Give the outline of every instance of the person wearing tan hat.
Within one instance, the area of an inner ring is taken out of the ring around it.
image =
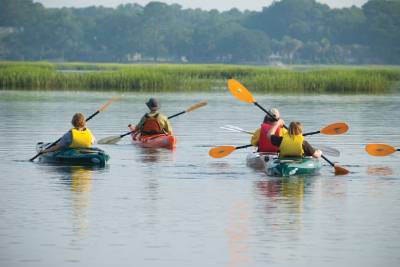
[[[272,126],[274,122],[280,118],[280,114],[278,109],[274,108],[273,108],[269,110],[269,114],[274,115],[272,119],[267,113],[265,116],[263,122],[260,127],[254,133],[251,138],[251,144],[258,147],[258,152],[265,152],[276,153],[279,151],[279,147],[272,144],[269,138],[267,138],[267,133]],[[280,127],[276,130],[275,135],[281,136],[284,131],[286,131],[286,129]]]
[[[145,103],[150,111],[143,116],[140,121],[136,126],[129,124],[128,126],[132,132],[133,131],[140,133],[142,136],[160,134],[165,134],[172,135],[173,133],[171,125],[167,117],[159,111],[160,106],[158,102],[155,98],[151,98]]]

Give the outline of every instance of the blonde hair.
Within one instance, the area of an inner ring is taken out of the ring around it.
[[[303,127],[301,123],[299,122],[291,122],[289,126],[288,132],[290,133],[288,134],[292,136],[297,135],[301,135],[303,131]]]
[[[85,117],[82,113],[75,113],[71,121],[72,125],[76,128],[81,128],[85,127],[86,122]]]

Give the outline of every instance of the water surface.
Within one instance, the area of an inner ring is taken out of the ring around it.
[[[277,107],[286,121],[298,120],[304,123],[305,131],[315,131],[332,122],[345,121],[350,125],[350,131],[344,136],[314,136],[307,138],[311,143],[329,145],[341,151],[341,158],[331,158],[352,172],[346,176],[335,176],[331,167],[325,163],[320,175],[312,177],[274,178],[246,166],[245,158],[250,149],[236,151],[225,159],[211,159],[207,153],[211,147],[221,145],[244,145],[250,143],[248,134],[227,132],[218,128],[228,123],[249,130],[256,129],[264,115],[256,106],[237,101],[228,93],[154,94],[161,102],[163,112],[168,115],[175,114],[204,99],[209,101],[208,106],[170,120],[179,141],[176,150],[148,150],[132,145],[126,136],[118,145],[98,145],[110,154],[111,158],[106,168],[96,169],[66,166],[54,166],[27,162],[35,153],[35,142],[55,140],[69,128],[72,115],[78,111],[90,115],[116,93],[63,92],[0,91],[0,181],[0,266],[354,266],[399,266],[400,232],[400,184],[399,153],[383,158],[370,157],[363,151],[366,143],[385,143],[400,146],[399,95],[379,96],[296,96],[256,95],[257,102],[267,108]],[[88,124],[98,139],[127,132],[127,124],[137,122],[146,110],[144,103],[149,94],[126,94]]]

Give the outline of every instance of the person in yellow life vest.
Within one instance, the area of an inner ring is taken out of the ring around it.
[[[86,121],[85,116],[81,113],[75,113],[71,121],[73,128],[63,135],[60,140],[57,144],[41,152],[42,153],[52,152],[55,151],[66,148],[87,148],[92,146],[96,142],[95,138],[91,132],[86,126]]]
[[[173,133],[171,125],[167,117],[159,111],[159,105],[158,101],[154,98],[150,98],[146,104],[150,111],[143,116],[140,121],[136,126],[130,124],[128,126],[130,130],[136,132],[142,136],[160,134],[165,134],[172,135]]]
[[[280,148],[272,144],[271,143],[269,138],[267,138],[267,134],[268,130],[272,127],[273,123],[279,119],[280,118],[280,114],[278,110],[279,109],[274,108],[270,110],[269,109],[269,113],[274,117],[270,117],[267,113],[265,116],[263,122],[260,127],[254,133],[251,138],[251,144],[258,147],[258,152],[262,152],[277,153],[279,149]],[[286,129],[282,127],[278,127],[275,133],[274,134],[278,136],[282,136],[283,133],[287,131]]]
[[[279,127],[283,127],[284,123],[282,119],[277,120],[279,121],[274,122],[272,127],[268,130],[267,136],[271,141],[272,144],[279,147],[279,157],[289,157],[312,156],[316,158],[321,157],[322,153],[321,151],[312,147],[304,138],[302,134],[303,130],[303,125],[299,122],[291,122],[289,126],[288,131],[282,134],[282,136],[278,136],[274,134]]]

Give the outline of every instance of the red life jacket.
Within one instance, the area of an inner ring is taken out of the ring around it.
[[[144,135],[150,135],[161,134],[165,133],[164,131],[157,120],[158,114],[153,117],[152,117],[147,114],[145,115],[146,119],[143,125],[140,130],[141,134]]]
[[[275,146],[271,143],[270,139],[267,138],[267,134],[269,130],[272,126],[271,125],[267,123],[263,123],[261,126],[261,128],[258,146],[258,151],[261,152],[277,152],[279,151],[279,147]],[[280,128],[278,128],[275,133],[275,135],[279,136],[280,134]]]

